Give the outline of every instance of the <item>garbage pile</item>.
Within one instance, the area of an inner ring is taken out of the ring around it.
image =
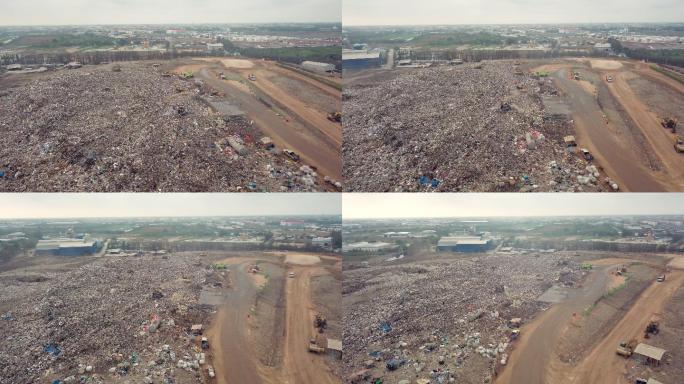
[[[345,189],[351,191],[588,191],[607,189],[600,183],[579,183],[576,177],[585,175],[587,162],[567,150],[561,138],[572,133],[571,124],[567,119],[549,119],[540,96],[558,97],[549,79],[536,78],[531,74],[515,74],[515,67],[511,61],[493,61],[456,67],[440,66],[422,69],[396,71],[390,76],[383,73],[362,83],[357,82],[344,89],[344,140],[343,148]],[[554,161],[559,166],[558,172],[549,170],[548,164]]]
[[[530,320],[537,313],[548,305],[536,299],[552,285],[573,286],[583,277],[580,266],[561,252],[543,254],[491,255],[467,259],[457,259],[386,266],[375,265],[345,270],[343,293],[344,316],[345,374],[351,383],[380,378],[385,382],[397,382],[421,378],[431,383],[466,382],[485,382],[492,377],[496,369],[506,364],[511,345],[517,337],[520,321],[514,319]]]
[[[190,330],[192,323],[209,323],[210,310],[197,304],[201,288],[213,272],[201,266],[196,257],[169,257],[143,256],[131,257],[104,258],[67,272],[43,272],[39,278],[28,279],[7,274],[0,278],[0,309],[11,305],[11,320],[2,320],[0,352],[0,384],[37,382],[70,383],[134,382],[139,383],[201,383],[208,374],[209,364],[197,338]]]
[[[299,165],[275,151],[259,145],[260,133],[259,128],[246,118],[238,116],[227,119],[213,110],[203,99],[211,96],[212,91],[202,83],[176,76],[163,76],[159,69],[142,63],[121,64],[115,72],[105,66],[56,71],[49,76],[8,89],[0,94],[0,129],[3,133],[3,144],[0,148],[0,191],[308,191],[325,189],[318,184],[310,185],[309,177],[299,170]]]

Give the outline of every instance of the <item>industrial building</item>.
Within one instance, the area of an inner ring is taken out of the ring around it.
[[[82,239],[64,238],[58,238],[56,239],[51,239],[39,240],[34,251],[36,255],[74,256],[78,256],[96,253],[98,244],[97,241],[86,241]]]
[[[368,252],[373,253],[394,248],[396,247],[392,244],[383,242],[364,242],[355,243],[343,244],[343,252],[352,252],[356,251],[361,252]]]
[[[319,73],[327,73],[335,71],[335,65],[327,63],[310,61],[304,61],[300,64],[302,68],[309,71]]]
[[[654,366],[658,366],[662,360],[666,352],[666,350],[656,347],[642,343],[639,343],[635,349],[633,353],[637,361],[645,364]]]
[[[481,236],[458,236],[456,237],[442,237],[438,242],[437,247],[437,251],[442,252],[460,252],[464,253],[477,252],[484,252],[492,248],[492,239],[486,239]]]
[[[342,55],[343,65],[342,63],[343,70],[357,70],[378,67],[382,64],[380,54],[378,51],[356,50],[352,50],[344,49]]]
[[[332,237],[316,237],[311,240],[313,246],[316,246],[325,249],[332,249]]]
[[[222,43],[207,43],[207,51],[211,51],[209,52],[216,51],[223,51],[224,49],[224,47]]]

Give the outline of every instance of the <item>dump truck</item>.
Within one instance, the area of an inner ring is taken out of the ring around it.
[[[669,129],[674,133],[676,132],[676,128],[679,121],[675,118],[669,117],[665,117],[661,119],[661,124],[664,128]]]
[[[201,348],[204,349],[208,349],[209,347],[209,342],[207,337],[202,337],[201,340]]]
[[[628,342],[622,341],[618,346],[616,350],[616,353],[621,356],[626,357],[630,357],[633,353],[634,349],[638,343],[636,339],[633,339]]]
[[[256,81],[256,76],[253,74],[249,74],[248,77],[249,80],[252,81]]]
[[[684,153],[684,139],[682,136],[678,136],[676,137],[675,138],[674,149],[679,153]]]
[[[317,339],[311,338],[313,339],[310,339],[308,348],[309,352],[316,353],[323,353],[325,352],[325,348],[319,346],[316,340]]]
[[[594,158],[593,156],[588,149],[584,148],[581,148],[580,150],[584,159],[588,161],[592,161]]]
[[[665,280],[665,275],[659,275],[656,280],[658,282],[664,282]]]
[[[610,83],[613,82],[613,77],[609,75],[606,76],[606,81]]]
[[[335,122],[341,122],[341,118],[342,116],[340,112],[332,112],[327,115],[328,120]]]
[[[289,278],[294,278],[296,276],[295,272],[289,272],[288,275]]]

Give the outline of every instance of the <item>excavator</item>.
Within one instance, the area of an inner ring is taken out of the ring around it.
[[[333,122],[341,122],[341,118],[342,116],[340,112],[332,112],[328,114],[327,119]]]
[[[661,119],[661,125],[665,128],[669,129],[673,132],[671,133],[676,133],[676,129],[678,122],[679,121],[675,118],[670,117],[666,117]]]

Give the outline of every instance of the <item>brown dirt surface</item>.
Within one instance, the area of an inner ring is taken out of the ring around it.
[[[635,338],[643,342],[643,331],[651,317],[643,315],[662,312],[666,304],[680,288],[684,282],[684,271],[677,270],[670,274],[664,283],[655,282],[642,293],[638,300],[610,332],[583,360],[579,365],[571,369],[564,375],[559,371],[559,377],[564,376],[567,383],[629,383],[625,376],[628,363],[624,358],[615,354],[615,349],[620,341]]]
[[[332,384],[341,383],[341,379],[335,376],[326,364],[324,355],[319,355],[307,352],[307,347],[310,339],[316,335],[313,327],[314,313],[312,300],[311,279],[315,270],[307,267],[292,267],[287,270],[295,272],[297,276],[287,281],[286,286],[287,307],[285,344],[282,382],[287,384],[310,383]]]
[[[620,61],[612,60],[590,60],[590,66],[593,68],[601,70],[615,70],[619,69],[623,67],[623,65]]]

